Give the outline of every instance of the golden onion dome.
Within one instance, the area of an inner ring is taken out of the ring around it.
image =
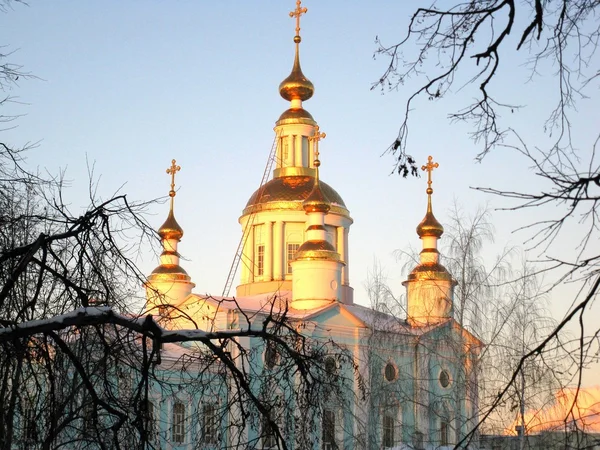
[[[427,210],[426,214],[424,218],[417,227],[416,231],[419,237],[432,236],[439,238],[441,237],[444,231],[443,227],[435,217],[432,211],[431,196],[428,191],[428,203]]]
[[[310,99],[314,93],[314,86],[312,82],[306,78],[301,69],[300,63],[298,46],[296,46],[296,51],[292,70],[289,76],[280,83],[279,88],[280,95],[285,99],[289,101],[296,100],[304,101]],[[299,35],[293,39],[299,39]]]
[[[152,281],[168,279],[175,279],[179,280],[188,281],[191,279],[185,270],[178,264],[161,264],[154,269],[151,274],[152,275],[148,278]]]
[[[446,268],[442,265],[438,263],[426,263],[424,264],[420,264],[415,267],[408,276],[408,281],[414,281],[441,280],[450,281],[454,282],[451,275]]]
[[[253,193],[247,203],[243,213],[245,215],[267,210],[293,210],[302,211],[304,202],[310,195],[314,187],[314,176],[301,175],[299,176],[284,176],[274,178]],[[320,181],[319,185],[324,196],[329,200],[331,207],[331,212],[337,214],[349,217],[349,213],[344,201],[338,193],[330,186],[327,183]]]
[[[314,259],[340,261],[341,259],[334,246],[326,240],[310,240],[304,242],[297,251],[295,255],[295,260],[316,260]]]
[[[290,108],[283,112],[277,121],[277,125],[282,125],[292,123],[300,123],[312,125],[317,125],[312,115],[308,111],[303,108]]]
[[[330,211],[331,207],[329,200],[323,192],[317,179],[316,178],[314,186],[308,197],[303,201],[303,207],[306,213],[316,212],[325,213],[325,214]]]
[[[158,233],[162,240],[168,239],[172,239],[181,240],[183,234],[183,230],[176,220],[174,216],[173,210],[171,207],[168,217],[161,227],[159,228]]]

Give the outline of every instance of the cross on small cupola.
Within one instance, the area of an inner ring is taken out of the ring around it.
[[[180,166],[176,165],[176,161],[174,158],[170,167],[166,169],[166,173],[170,175],[171,175],[171,188],[169,192],[169,196],[173,198],[176,194],[175,187],[175,174],[182,169],[181,168]]]
[[[443,226],[438,222],[433,213],[431,197],[433,192],[432,186],[432,171],[440,166],[438,163],[433,161],[433,157],[429,156],[426,164],[422,166],[422,170],[427,172],[427,178],[428,176],[427,184],[428,186],[426,190],[427,196],[427,211],[425,217],[417,227],[417,234],[422,238],[426,236],[434,236],[437,240],[443,233]]]
[[[326,138],[326,133],[320,131],[318,124],[315,128],[315,134],[312,136],[308,136],[308,140],[313,143],[314,161],[314,165],[317,169],[320,165],[319,154],[320,156],[319,149],[319,144],[320,140]]]
[[[433,189],[431,187],[432,182],[432,178],[431,175],[433,170],[439,167],[439,163],[435,162],[433,162],[433,157],[429,155],[427,164],[423,165],[421,168],[423,171],[427,171],[428,178],[427,182],[428,186],[426,191],[429,196],[433,193]]]
[[[171,239],[180,240],[183,235],[183,230],[174,218],[174,198],[176,194],[175,187],[175,174],[182,169],[180,166],[176,165],[176,160],[172,158],[171,166],[166,169],[166,173],[171,176],[171,181],[169,194],[170,200],[170,207],[169,214],[164,224],[159,228],[158,232],[162,239],[170,240]]]

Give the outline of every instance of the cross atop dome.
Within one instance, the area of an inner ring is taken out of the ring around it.
[[[283,98],[292,102],[292,107],[297,109],[301,108],[301,102],[310,99],[314,92],[314,87],[311,81],[306,78],[302,72],[300,65],[299,52],[299,45],[301,41],[300,32],[300,17],[309,10],[305,7],[301,7],[301,0],[296,0],[296,10],[289,13],[289,16],[296,19],[296,35],[294,36],[295,50],[295,56],[292,71],[288,77],[280,83],[279,89],[280,94]]]
[[[175,174],[182,169],[181,168],[180,166],[176,165],[176,160],[172,158],[172,163],[170,167],[166,169],[166,173],[170,175],[171,175],[171,188],[169,192],[169,196],[173,198],[176,194],[176,191],[174,190],[175,186]]]
[[[296,30],[296,35],[294,39],[295,42],[298,41],[298,44],[301,40],[300,33],[300,21],[301,15],[307,13],[308,9],[305,7],[301,7],[301,0],[297,0],[296,3],[296,8],[295,10],[290,12],[289,15],[292,18],[296,17],[296,25],[295,32]]]
[[[175,187],[175,176],[177,172],[181,170],[180,166],[176,165],[176,160],[172,158],[171,166],[166,169],[166,173],[171,176],[171,181],[169,194],[170,198],[170,210],[167,219],[159,229],[158,232],[162,239],[173,239],[180,240],[183,235],[183,230],[174,217],[174,198],[176,194]]]
[[[311,142],[313,142],[314,150],[314,165],[317,170],[317,177],[318,175],[318,169],[320,165],[319,154],[320,156],[319,148],[319,144],[320,140],[326,138],[326,133],[320,131],[320,127],[317,125],[315,128],[315,133],[313,136],[309,136],[308,139]]]
[[[424,171],[427,171],[428,175],[428,182],[427,180],[428,187],[426,191],[429,196],[433,193],[433,189],[431,188],[432,180],[431,176],[432,172],[434,169],[439,167],[439,163],[435,162],[434,164],[433,159],[433,157],[430,155],[428,158],[428,163],[424,165],[420,168]]]
[[[441,237],[444,230],[442,225],[438,222],[433,213],[431,196],[433,192],[431,175],[433,170],[439,167],[439,163],[433,161],[433,157],[429,155],[427,164],[422,166],[422,171],[427,171],[428,177],[426,192],[428,196],[427,211],[425,217],[417,227],[417,234],[422,238],[425,236],[433,236],[437,238]]]

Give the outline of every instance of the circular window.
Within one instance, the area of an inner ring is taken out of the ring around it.
[[[335,375],[337,372],[337,364],[334,358],[330,356],[325,359],[325,370],[328,375]]]
[[[388,362],[385,367],[384,372],[385,379],[388,381],[392,381],[396,379],[397,371],[396,372],[396,367],[390,362]]]
[[[266,350],[265,351],[265,365],[268,369],[272,369],[277,363],[278,355],[277,351],[274,345],[268,345]]]
[[[440,383],[443,388],[447,388],[449,386],[450,382],[450,377],[449,373],[445,370],[442,370],[439,376],[439,381]]]

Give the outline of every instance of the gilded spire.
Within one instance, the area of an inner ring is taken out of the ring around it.
[[[174,198],[176,194],[175,187],[175,176],[177,172],[181,170],[180,166],[176,165],[176,161],[174,158],[170,167],[166,169],[166,173],[171,176],[171,181],[169,194],[170,198],[170,211],[167,219],[159,229],[158,232],[162,239],[175,239],[179,241],[183,235],[183,230],[174,217]]]
[[[296,10],[289,12],[290,17],[295,18],[296,22],[294,41],[295,45],[295,56],[292,71],[288,77],[280,83],[279,90],[282,97],[289,101],[297,100],[304,101],[312,97],[314,90],[313,84],[303,74],[300,66],[299,49],[299,45],[301,41],[300,30],[300,17],[309,10],[305,7],[301,7],[301,0],[296,0]]]
[[[427,183],[428,185],[426,192],[428,196],[427,211],[425,217],[417,227],[417,233],[421,238],[425,236],[434,236],[438,238],[442,235],[444,230],[442,225],[436,219],[432,211],[432,205],[431,196],[433,192],[432,186],[432,177],[431,177],[433,170],[439,167],[439,163],[433,161],[433,157],[429,155],[427,164],[422,166],[422,171],[427,171],[428,179]]]
[[[318,212],[327,213],[331,208],[330,201],[322,191],[319,178],[319,169],[320,165],[319,154],[319,142],[326,137],[325,133],[321,132],[318,124],[315,128],[315,135],[307,137],[309,141],[313,143],[314,154],[315,180],[314,186],[308,197],[304,200],[303,205],[305,212]]]

